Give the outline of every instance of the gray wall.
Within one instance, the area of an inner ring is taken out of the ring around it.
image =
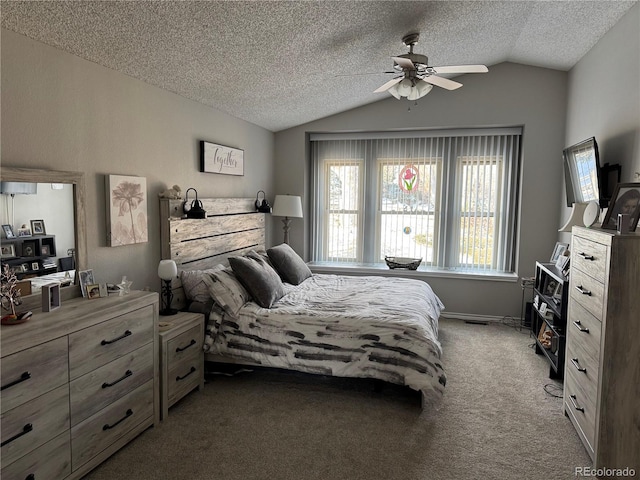
[[[87,240],[89,265],[99,282],[118,282],[124,274],[134,282],[133,288],[149,287],[157,292],[160,287],[156,268],[160,257],[158,193],[175,183],[185,189],[194,186],[201,197],[255,196],[260,188],[269,191],[273,181],[273,164],[274,134],[262,128],[64,52],[3,29],[1,41],[2,166],[84,171],[86,180]],[[148,190],[149,243],[111,248],[106,246],[104,174],[136,175],[146,177]],[[199,173],[198,140],[206,140],[243,149],[245,156],[245,175],[241,177]]]
[[[578,63],[569,73],[566,131],[565,145],[571,145],[594,135],[598,143],[601,163],[622,164],[621,182],[640,182],[640,5],[636,4]],[[562,219],[569,218],[570,209],[563,207],[562,212]],[[561,240],[569,242],[570,234],[561,234]],[[563,189],[561,201],[565,202]]]
[[[565,117],[567,73],[558,71],[507,63],[490,66],[489,73],[458,77],[465,87],[451,92],[436,87],[408,111],[409,102],[397,100],[390,96],[379,102],[281,132],[276,133],[275,155],[277,159],[275,193],[288,193],[301,195],[307,200],[309,190],[306,183],[308,164],[305,139],[305,132],[365,130],[384,130],[410,128],[495,126],[524,125],[521,204],[520,246],[517,258],[517,269],[520,276],[533,276],[536,259],[548,261],[556,241],[559,216],[558,200],[562,182],[562,168],[561,155],[565,138]],[[450,312],[496,316],[510,315],[519,318],[522,292],[519,282],[430,277],[428,281]],[[299,252],[308,253],[308,229],[302,228],[303,220],[293,221],[292,245]],[[279,231],[279,225],[274,223],[272,235]]]

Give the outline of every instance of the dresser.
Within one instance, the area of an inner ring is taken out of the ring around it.
[[[564,391],[564,412],[571,420],[594,463],[596,469],[630,468],[640,472],[640,234],[618,235],[613,231],[594,228],[574,227],[572,231],[570,282]]]
[[[158,378],[159,374],[157,332],[158,306],[158,293],[134,291],[127,295],[93,299],[77,298],[65,301],[59,309],[48,313],[36,313],[24,324],[1,327],[1,475],[2,479],[79,479],[146,429],[159,421]]]
[[[175,315],[163,317],[160,326],[160,363],[161,419],[165,419],[168,415],[168,409],[190,392],[197,387],[201,392],[204,387],[204,317],[203,313],[179,312]]]

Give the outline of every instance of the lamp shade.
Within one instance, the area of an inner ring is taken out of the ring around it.
[[[158,266],[158,276],[163,280],[170,280],[177,276],[177,266],[174,260],[161,260]]]
[[[289,195],[276,195],[271,215],[283,217],[298,218],[303,218],[303,213],[301,201],[301,197]]]

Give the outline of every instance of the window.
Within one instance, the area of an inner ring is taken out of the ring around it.
[[[395,133],[391,134],[311,134],[312,180],[313,191],[312,256],[313,261],[349,263],[383,263],[386,256],[421,258],[428,267],[468,270],[514,271],[515,238],[521,129],[507,129]]]

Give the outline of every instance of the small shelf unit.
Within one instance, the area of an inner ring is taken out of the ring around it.
[[[536,262],[535,278],[533,292],[533,315],[532,330],[535,337],[535,350],[537,354],[544,355],[550,364],[550,378],[563,379],[565,362],[567,305],[568,291],[568,280],[554,264]]]

